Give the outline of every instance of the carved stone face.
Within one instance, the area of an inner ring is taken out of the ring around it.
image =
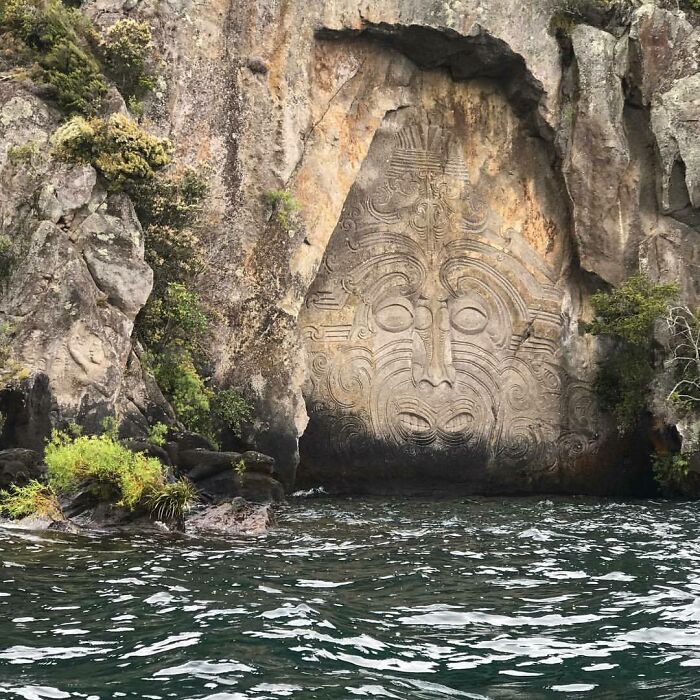
[[[556,353],[560,331],[560,295],[542,261],[526,245],[517,232],[491,224],[487,207],[472,189],[458,144],[439,127],[415,125],[398,132],[393,152],[379,176],[364,189],[353,189],[301,317],[313,385],[307,396],[311,411],[311,429],[323,423],[331,434],[328,454],[361,449],[363,442],[386,445],[394,458],[416,454],[416,450],[478,452],[508,460],[551,459],[558,436],[561,383]]]

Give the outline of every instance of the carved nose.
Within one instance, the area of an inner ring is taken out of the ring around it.
[[[433,310],[429,333],[425,340],[427,361],[419,381],[419,385],[428,385],[435,388],[445,385],[452,388],[454,380],[455,372],[452,362],[452,352],[449,328],[449,320],[447,316],[447,310],[443,305],[436,305]]]
[[[452,382],[449,376],[444,362],[436,362],[434,356],[427,371],[421,380],[421,383],[426,383],[431,386],[436,388],[443,384],[452,387]]]

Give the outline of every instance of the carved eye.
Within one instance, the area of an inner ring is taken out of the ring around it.
[[[472,301],[468,301],[454,307],[451,319],[453,326],[458,330],[467,334],[473,334],[481,332],[486,326],[488,322],[488,317],[485,311]]]
[[[406,330],[412,326],[413,322],[413,311],[408,301],[400,297],[397,297],[386,300],[375,312],[375,322],[383,329],[390,332],[400,332]]]

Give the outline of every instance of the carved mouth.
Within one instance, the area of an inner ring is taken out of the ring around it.
[[[404,428],[409,432],[416,434],[423,433],[427,433],[431,431],[431,425],[428,419],[416,413],[410,412],[402,412],[398,414],[398,419],[403,428]]]
[[[453,416],[446,421],[443,427],[443,431],[450,433],[459,433],[471,428],[474,422],[474,417],[470,414],[462,412]]]

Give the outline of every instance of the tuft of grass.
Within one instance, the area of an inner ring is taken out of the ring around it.
[[[32,515],[46,516],[54,520],[61,519],[62,515],[60,505],[56,494],[51,486],[33,480],[24,486],[13,485],[7,490],[0,491],[0,513],[4,514],[13,519],[18,519]]]
[[[273,214],[274,218],[281,228],[288,231],[292,223],[293,216],[299,211],[300,206],[291,193],[286,190],[268,190],[263,195],[264,200],[273,210]]]
[[[15,166],[31,163],[32,158],[37,152],[36,143],[28,142],[22,145],[12,146],[8,151],[8,157],[11,164]]]
[[[164,522],[181,521],[198,499],[198,494],[192,482],[184,477],[175,482],[161,485],[149,490],[144,497],[144,504],[153,517]]]

